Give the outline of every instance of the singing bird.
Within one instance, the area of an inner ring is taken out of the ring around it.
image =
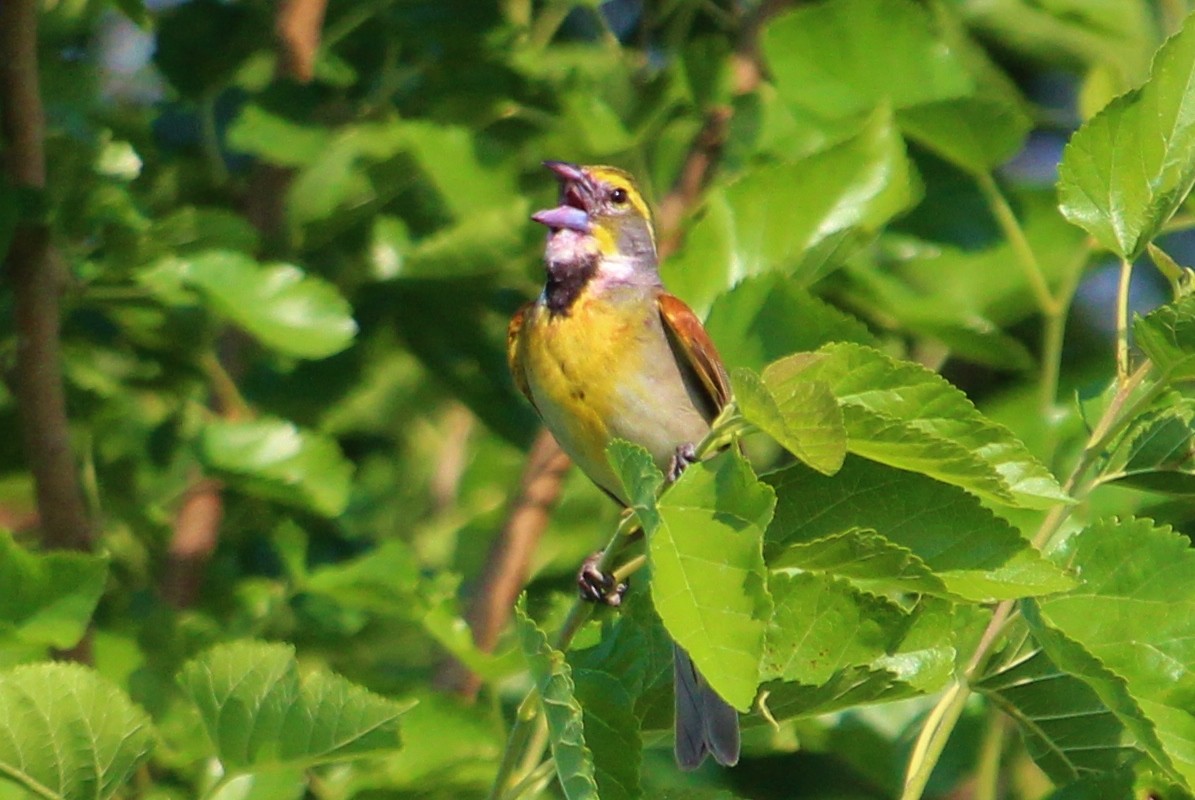
[[[567,454],[593,482],[625,507],[629,501],[606,456],[606,447],[616,438],[642,445],[672,480],[694,459],[695,448],[731,395],[726,370],[699,319],[682,301],[665,291],[659,274],[656,242],[650,211],[632,176],[616,167],[544,162],[560,181],[559,205],[531,216],[549,229],[545,253],[547,280],[541,295],[518,311],[509,326],[508,355],[514,380]],[[677,763],[686,770],[698,767],[709,753],[721,765],[737,764],[740,746],[737,712],[708,685],[679,644],[674,649]],[[597,600],[605,596],[605,577],[581,571],[582,592]]]

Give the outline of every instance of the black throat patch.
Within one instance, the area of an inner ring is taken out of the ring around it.
[[[594,256],[560,269],[549,268],[545,291],[546,304],[551,316],[567,315],[584,288],[597,272],[598,257]]]

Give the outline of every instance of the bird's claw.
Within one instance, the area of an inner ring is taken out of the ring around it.
[[[672,483],[678,480],[688,466],[694,463],[698,460],[695,447],[693,443],[686,443],[677,447],[675,452],[670,460],[666,477],[668,482]]]
[[[615,607],[620,606],[622,599],[628,588],[628,584],[624,582],[617,583],[613,575],[599,571],[598,565],[603,555],[601,550],[585,559],[578,572],[577,581],[580,596],[587,601]]]

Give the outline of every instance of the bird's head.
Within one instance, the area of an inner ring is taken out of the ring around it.
[[[564,269],[597,259],[599,271],[608,271],[612,278],[624,273],[627,279],[640,275],[655,275],[657,268],[656,244],[649,208],[633,177],[623,170],[608,166],[581,166],[549,160],[545,165],[556,174],[560,182],[559,206],[538,212],[531,218],[551,229],[546,254],[549,270]]]

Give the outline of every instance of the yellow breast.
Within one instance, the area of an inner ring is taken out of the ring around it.
[[[652,310],[652,303],[614,304],[583,294],[565,315],[552,316],[541,305],[532,309],[521,334],[520,349],[530,391],[543,420],[569,455],[590,478],[617,497],[622,495],[621,485],[606,461],[605,449],[611,438],[611,425],[617,426],[626,379],[643,370],[643,335],[646,312]]]

